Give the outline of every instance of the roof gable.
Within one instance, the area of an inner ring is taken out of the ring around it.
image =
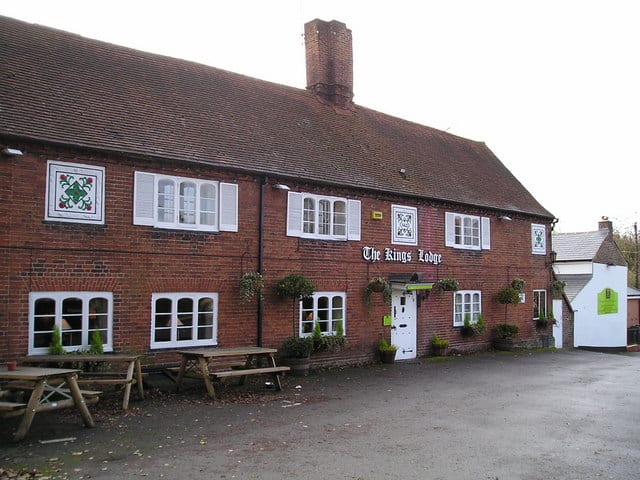
[[[605,229],[599,229],[598,231],[569,233],[560,233],[552,235],[552,248],[556,253],[556,262],[566,262],[585,261],[623,266],[627,265],[626,261],[616,244],[609,230]]]
[[[0,85],[0,136],[41,141],[118,152],[148,158],[165,158],[202,163],[264,175],[271,175],[457,203],[548,218],[553,218],[483,143],[473,141],[356,105],[352,112],[344,112],[318,101],[309,91],[271,83],[200,64],[134,50],[0,16]]]

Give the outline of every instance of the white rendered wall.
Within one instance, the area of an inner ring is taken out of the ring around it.
[[[566,263],[560,262],[553,264],[553,269],[555,273],[561,275],[592,274],[592,262],[576,262]]]
[[[626,327],[627,307],[627,267],[613,266],[608,266],[604,264],[593,263],[593,278],[573,300],[572,306],[575,311],[574,318],[574,346],[611,347],[626,347],[627,333]],[[618,313],[598,315],[598,295],[604,288],[610,288],[618,294]]]

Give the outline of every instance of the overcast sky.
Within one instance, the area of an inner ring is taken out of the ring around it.
[[[306,0],[281,0],[167,1],[7,0],[0,2],[0,14],[147,51],[183,58],[262,79],[305,89],[303,23],[316,18],[342,21],[353,31],[355,103],[487,144],[532,194],[560,220],[555,231],[567,232],[595,230],[601,217],[608,216],[619,230],[629,230],[640,217],[639,193],[640,171],[640,31],[635,0],[501,0],[396,0],[392,1]]]

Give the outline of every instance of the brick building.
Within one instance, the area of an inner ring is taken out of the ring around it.
[[[174,349],[195,346],[280,345],[292,332],[306,336],[317,322],[325,335],[343,329],[349,343],[341,351],[315,356],[315,363],[354,363],[373,360],[381,335],[399,345],[398,359],[428,354],[433,334],[450,340],[451,348],[464,351],[489,347],[492,327],[506,321],[520,325],[519,341],[534,345],[551,331],[535,329],[534,313],[547,308],[551,279],[549,240],[554,219],[484,144],[390,116],[353,103],[351,33],[343,23],[314,20],[305,26],[308,89],[292,88],[193,63],[116,46],[45,27],[0,17],[0,234],[0,359],[46,352],[54,325],[60,327],[67,350],[85,348],[94,330],[101,334],[107,350],[146,352],[157,363],[175,360]],[[298,304],[276,297],[273,286],[291,273],[304,275],[317,285],[313,297]],[[243,302],[238,291],[241,276],[260,271],[265,281],[262,297]],[[517,278],[525,280],[522,303],[506,308],[495,301],[496,292]],[[374,293],[369,309],[365,304],[365,290],[373,277],[382,277],[393,286],[391,302]],[[486,333],[465,339],[460,332],[466,315],[473,323],[481,313],[488,328]],[[446,277],[458,281],[458,292],[430,288]]]

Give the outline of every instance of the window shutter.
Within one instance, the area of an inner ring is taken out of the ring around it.
[[[348,224],[347,239],[352,240],[359,241],[361,238],[361,202],[358,200],[348,200]]]
[[[238,232],[238,184],[220,183],[219,187],[220,191],[220,215],[219,230],[223,231]]]
[[[145,225],[154,226],[154,205],[155,175],[141,172],[135,172],[134,179],[133,224],[138,225]]]
[[[455,215],[449,212],[445,212],[445,245],[451,247],[455,247]]]
[[[293,192],[288,192],[287,215],[287,228],[286,232],[287,236],[299,237],[302,232],[303,199],[303,195],[301,193]]]
[[[491,245],[490,236],[490,219],[486,217],[481,217],[481,243],[482,249],[490,249],[490,243]]]

